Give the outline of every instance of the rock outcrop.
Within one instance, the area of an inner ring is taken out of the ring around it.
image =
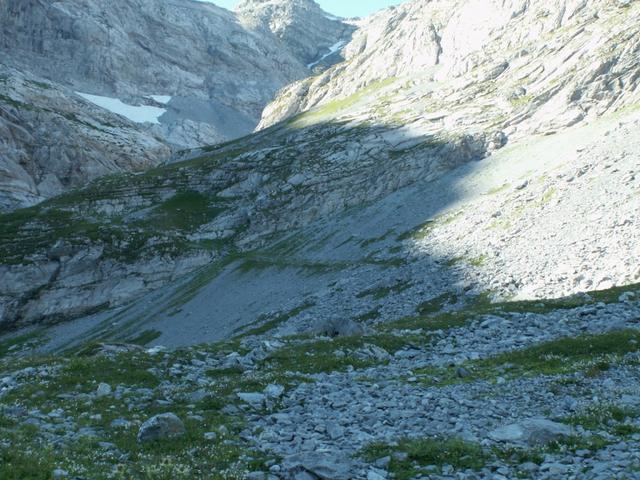
[[[168,151],[219,143],[248,134],[257,124],[264,107],[282,87],[311,73],[308,64],[321,57],[330,46],[349,39],[353,28],[338,19],[329,20],[324,12],[312,1],[286,0],[271,2],[268,11],[261,5],[244,4],[241,16],[211,4],[187,0],[120,0],[108,3],[92,0],[66,0],[58,2],[34,0],[10,0],[0,3],[0,49],[4,65],[0,85],[0,104],[29,131],[65,132],[63,140],[52,149],[47,140],[57,135],[7,136],[0,138],[11,152],[3,161],[6,180],[0,180],[0,208],[7,209],[30,205],[39,200],[107,173],[139,170],[169,159]],[[103,138],[95,132],[88,141],[75,141],[88,135],[86,125],[79,125],[73,119],[96,114],[96,103],[109,124],[123,124],[124,117],[114,120],[110,113],[116,112],[128,118],[127,134],[120,130],[117,138]],[[50,125],[51,115],[41,113],[59,108],[53,94],[62,89],[66,97],[74,97],[65,109],[68,121],[60,116]],[[31,78],[27,85],[19,77]],[[116,161],[113,154],[123,157]]]
[[[401,60],[394,77],[377,80],[349,96],[331,99],[330,89],[348,85],[345,75],[353,68],[365,70],[366,58],[352,57],[328,71],[326,90],[313,81],[301,102],[287,103],[287,93],[275,104],[296,110],[315,95],[330,95],[318,107],[258,133],[223,146],[183,152],[178,162],[139,176],[116,176],[43,204],[29,212],[2,217],[6,232],[0,243],[0,287],[1,323],[8,327],[71,318],[122,304],[207,264],[211,281],[222,266],[239,258],[261,265],[275,254],[261,254],[285,242],[298,229],[337,219],[348,209],[374,204],[381,206],[371,217],[388,223],[384,208],[402,208],[380,200],[409,185],[437,180],[452,169],[497,152],[510,143],[515,147],[533,135],[561,134],[605,115],[621,114],[640,101],[638,51],[640,44],[638,2],[623,7],[617,2],[600,1],[587,4],[554,4],[559,10],[548,11],[538,5],[509,3],[497,19],[482,20],[490,24],[482,52],[469,47],[466,56],[456,57],[447,48],[429,60],[436,68],[427,71],[422,58]],[[376,16],[369,22],[386,22],[380,33],[360,31],[356,36],[371,35],[365,46],[385,46],[380,53],[402,50],[408,39],[400,33],[425,15],[455,7],[451,18],[469,17],[468,5],[445,0],[437,2],[415,1]],[[529,263],[515,262],[512,274],[527,271],[527,281],[505,278],[509,270],[489,271],[465,280],[460,288],[478,290],[493,283],[499,294],[533,296],[548,289],[541,280],[551,278],[551,267],[522,254]],[[460,246],[462,256],[477,255],[470,263],[479,265],[494,256],[466,245],[456,222],[446,222],[447,242],[433,246],[426,235],[415,247],[429,249],[417,258],[427,258],[444,245]],[[474,229],[466,238],[477,238],[489,251],[505,238]],[[355,227],[350,223],[340,231],[327,226],[326,239],[315,239],[338,253],[342,244],[327,240]],[[415,38],[429,52],[436,36],[456,44],[455,32]],[[405,261],[394,257],[379,259],[377,249],[358,260],[365,265]],[[455,190],[443,185],[442,195],[432,201],[443,210]],[[627,248],[633,237],[609,237],[602,231],[597,237]],[[612,283],[634,277],[627,263],[616,273]],[[586,233],[573,240],[571,248],[582,248],[590,240]],[[581,290],[579,284],[555,286],[565,295]],[[527,203],[528,192],[539,192],[537,188],[513,195],[519,205]],[[505,228],[510,228],[520,218],[505,207],[500,215],[515,217]],[[396,225],[378,233],[386,240],[401,226]],[[608,154],[616,158],[623,153],[607,143]],[[553,191],[539,193],[544,206],[552,197]],[[188,297],[187,293],[166,308],[172,311]],[[581,148],[596,152],[595,146],[580,140]],[[398,266],[399,279],[411,275]],[[416,190],[404,190],[409,195],[426,196]],[[473,226],[475,216],[460,215]],[[593,191],[599,184],[581,185],[586,190]],[[445,257],[455,259],[458,253],[447,250]],[[541,182],[550,189],[559,188],[552,182]],[[625,189],[633,187],[633,180],[626,179]],[[615,138],[626,138],[628,127]],[[583,268],[571,261],[568,269]],[[208,282],[198,279],[196,290]],[[618,202],[621,216],[627,207]],[[365,245],[381,243],[367,238]],[[328,287],[332,297],[343,298]],[[513,155],[521,166],[524,157]],[[528,179],[526,168],[518,173]],[[563,224],[557,232],[571,229]],[[608,131],[605,125],[593,131]]]
[[[349,41],[356,27],[324,12],[314,0],[243,0],[236,9],[240,21],[249,28],[268,30],[278,37],[292,52],[310,68],[327,66],[326,60],[334,63],[338,60],[342,60],[341,50]]]
[[[473,104],[478,113],[461,113],[465,123],[473,122],[493,104],[505,110],[519,109],[519,114],[512,116],[512,123],[525,124],[533,131],[576,123],[588,117],[594,117],[638,100],[622,95],[634,91],[638,81],[638,32],[634,24],[638,16],[636,3],[605,0],[590,2],[563,0],[544,2],[477,0],[469,1],[447,0],[420,0],[406,3],[379,13],[365,20],[343,52],[347,60],[316,76],[299,81],[286,88],[275,102],[266,108],[259,128],[263,128],[317,106],[348,97],[368,86],[392,76],[431,85],[430,93],[421,98],[425,111],[434,116],[446,109],[450,120],[452,105]]]
[[[69,189],[84,186],[87,181],[106,174],[125,171],[137,172],[153,167],[170,157],[170,147],[150,132],[142,130],[126,119],[84,101],[72,91],[61,86],[25,72],[0,64],[0,170],[0,211],[33,205],[47,198],[60,194]]]

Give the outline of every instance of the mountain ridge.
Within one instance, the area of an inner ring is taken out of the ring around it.
[[[281,1],[282,8],[269,14],[284,28],[295,28],[297,22],[305,21],[305,28],[293,37],[279,37],[256,21],[254,27],[248,26],[257,13],[247,8],[243,12],[244,26],[235,13],[201,2],[168,2],[164,0],[118,1],[108,5],[88,0],[66,0],[62,2],[17,1],[9,0],[0,5],[3,29],[0,33],[0,48],[5,54],[4,62],[33,78],[30,85],[47,84],[50,90],[60,88],[84,95],[98,96],[99,104],[110,106],[112,112],[119,113],[117,106],[160,113],[152,124],[129,116],[130,128],[138,130],[125,144],[162,142],[166,148],[151,161],[155,166],[170,158],[170,151],[218,143],[250,133],[258,122],[263,107],[279,89],[293,80],[309,74],[308,63],[321,56],[324,44],[331,45],[343,38],[348,38],[353,28],[336,20],[329,21],[317,6],[301,15]],[[71,120],[50,125],[60,136],[77,137],[67,148],[46,158],[33,158],[30,145],[5,145],[7,178],[2,207],[27,206],[52,195],[52,188],[39,188],[45,174],[53,178],[58,192],[95,178],[96,174],[83,176],[79,181],[61,168],[47,169],[47,164],[58,165],[65,162],[67,170],[96,171],[101,148],[113,150],[114,141],[108,144],[81,125]],[[28,129],[39,128],[39,118],[31,112],[48,108],[46,94],[37,98],[36,104],[14,102],[23,93],[3,88],[1,105],[15,117],[21,117],[21,124]],[[74,102],[71,114],[81,116],[96,105],[87,100],[84,105]],[[73,150],[73,144],[81,144],[89,152],[85,160]],[[133,171],[148,166],[147,162],[131,166]],[[47,145],[37,147],[46,157]],[[306,50],[300,53],[302,42],[306,42]],[[120,154],[125,157],[129,154],[124,147]],[[93,138],[91,142],[83,141],[88,136]]]

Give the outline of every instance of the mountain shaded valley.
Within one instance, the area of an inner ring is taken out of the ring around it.
[[[335,20],[310,0],[244,1],[234,12],[186,1],[192,16],[168,1],[122,1],[105,17],[104,7],[77,1],[0,4],[0,18],[10,18],[0,44],[13,53],[1,65],[0,127],[6,175],[0,237],[0,478],[476,479],[640,478],[640,395],[637,371],[640,335],[640,4],[636,1],[413,0],[358,21]],[[138,123],[82,100],[77,91],[166,109],[158,124]],[[187,136],[188,105],[216,109],[222,123],[207,119]],[[138,38],[126,21],[148,17]],[[177,52],[173,28],[190,32]],[[43,25],[70,33],[47,36]],[[146,44],[160,35],[168,46]]]

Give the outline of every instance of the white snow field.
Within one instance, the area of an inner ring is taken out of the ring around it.
[[[162,108],[150,106],[136,106],[125,104],[121,100],[109,97],[100,96],[77,92],[75,93],[94,104],[100,107],[122,116],[136,123],[146,123],[159,124],[159,119],[167,110]],[[161,97],[165,99],[168,97]]]

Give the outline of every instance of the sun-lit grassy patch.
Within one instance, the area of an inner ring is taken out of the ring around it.
[[[584,410],[573,415],[560,419],[565,423],[582,427],[588,430],[599,431],[607,431],[615,435],[624,436],[640,433],[640,425],[633,423],[640,415],[640,409],[627,406],[621,406],[613,404],[596,404],[588,407]]]
[[[390,77],[386,79],[375,81],[357,92],[347,97],[333,100],[310,111],[303,113],[292,119],[289,125],[294,128],[299,128],[310,125],[322,119],[333,117],[342,112],[356,105],[361,101],[386,87],[390,86],[397,81],[397,77]]]
[[[561,338],[524,348],[510,351],[480,360],[466,362],[465,367],[471,374],[461,379],[455,368],[440,368],[432,367],[414,370],[414,373],[424,376],[424,383],[443,386],[455,383],[479,380],[493,380],[499,376],[507,378],[541,375],[556,375],[580,372],[591,375],[600,366],[621,362],[625,354],[640,351],[640,331],[627,329],[600,334]]]

